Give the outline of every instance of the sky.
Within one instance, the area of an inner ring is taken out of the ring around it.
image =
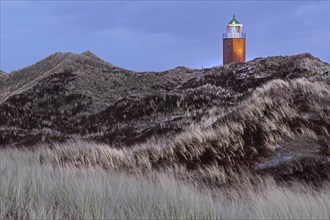
[[[8,73],[28,66],[56,52],[67,52],[82,53],[88,49],[102,59],[116,66],[137,71],[161,71],[180,66],[195,68],[210,67],[222,65],[222,35],[225,31],[227,24],[235,13],[237,21],[243,24],[243,31],[247,34],[246,45],[246,57],[247,61],[255,58],[282,55],[290,55],[308,52],[326,62],[330,63],[330,12],[329,1],[287,1],[283,0],[271,1],[188,1],[184,0],[178,1],[171,0],[155,1],[88,1],[66,0],[56,1],[30,1],[0,0],[0,28],[1,32],[0,43],[0,69]]]

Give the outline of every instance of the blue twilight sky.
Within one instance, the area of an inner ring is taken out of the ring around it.
[[[283,1],[155,1],[43,1],[27,1],[1,0],[1,20],[0,69],[6,72],[17,70],[32,64],[55,52],[72,52],[79,53],[90,50],[103,59],[117,66],[138,71],[159,71],[168,69],[178,66],[186,66],[196,68],[217,66],[222,64],[222,40],[221,36],[234,13],[238,21],[244,25],[243,29],[247,34],[247,60],[259,57],[278,55],[290,55],[305,52],[309,52],[324,61],[329,62],[330,58],[329,1]]]

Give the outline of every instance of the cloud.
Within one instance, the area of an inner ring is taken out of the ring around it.
[[[295,16],[304,17],[304,18],[309,17],[306,15],[312,15],[310,14],[319,15],[320,12],[327,12],[329,15],[329,2],[327,1],[323,1],[325,2],[318,1],[320,2],[311,2],[313,3],[307,2],[306,4],[298,6],[294,13]]]
[[[94,46],[95,50],[100,51],[100,55],[107,56],[113,56],[106,59],[110,62],[116,65],[135,70],[165,70],[170,67],[174,67],[178,65],[184,65],[180,62],[186,58],[189,57],[187,48],[192,48],[196,43],[194,40],[185,38],[179,34],[165,32],[161,33],[152,33],[141,30],[134,30],[122,27],[113,28],[103,29],[90,34],[88,38],[98,40],[98,45]]]
[[[143,47],[152,47],[150,48],[160,47],[174,43],[174,42],[185,41],[185,39],[184,38],[174,34],[170,33],[162,32],[164,33],[150,33],[140,30],[135,30],[129,29],[122,27],[117,27],[115,28],[105,29],[101,29],[91,34],[92,35],[97,38],[110,39],[114,40],[118,43],[123,42],[127,43],[140,45],[143,44]]]
[[[1,46],[0,50],[1,56],[0,67],[7,71],[28,65],[56,51],[67,51],[80,52],[90,49],[101,57],[119,66],[140,70],[161,70],[180,65],[199,67],[207,64],[221,64],[222,54],[222,42],[221,35],[225,30],[225,26],[234,12],[239,21],[244,24],[244,30],[247,34],[247,57],[251,58],[259,56],[279,55],[294,52],[306,51],[311,52],[322,59],[329,61],[329,2],[302,1],[298,2],[274,1],[178,1],[136,1],[5,1],[1,1]]]

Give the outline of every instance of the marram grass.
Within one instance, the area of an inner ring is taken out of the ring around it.
[[[68,165],[61,166],[48,163],[40,164],[40,161],[35,159],[36,152],[9,149],[0,151],[0,219],[7,219],[330,219],[330,185],[326,184],[317,189],[296,182],[289,187],[280,186],[270,179],[260,180],[260,185],[254,185],[242,182],[239,187],[222,188],[198,187],[191,182],[179,181],[170,174],[160,172],[151,176],[130,175],[111,170],[106,170],[92,166],[81,169]]]

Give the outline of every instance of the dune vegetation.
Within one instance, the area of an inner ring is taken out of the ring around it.
[[[245,63],[240,63],[200,70],[181,67],[159,73],[139,73],[118,68],[101,60],[90,52],[81,54],[57,53],[25,69],[1,76],[0,81],[0,219],[330,219],[330,89],[329,80],[330,66],[309,54],[282,57],[258,58]]]
[[[330,173],[324,160],[329,160],[329,147],[326,142],[329,138],[328,128],[329,122],[329,87],[323,83],[298,80],[286,82],[280,80],[272,82],[257,90],[238,106],[227,109],[210,109],[201,121],[170,140],[153,138],[144,143],[120,148],[106,144],[73,140],[63,144],[52,143],[39,145],[33,148],[5,148],[0,151],[0,202],[0,218],[29,219],[151,219],[190,219],[328,219],[330,215]],[[314,123],[304,123],[305,117],[314,117]],[[285,159],[286,152],[290,152],[291,157]],[[303,97],[299,103],[294,103]]]
[[[330,215],[330,184],[326,183],[319,188],[298,182],[291,182],[288,186],[279,185],[271,178],[259,178],[253,177],[254,183],[245,180],[240,184],[224,187],[206,187],[194,181],[178,180],[169,170],[160,172],[152,172],[147,175],[137,175],[105,170],[97,167],[91,167],[83,169],[70,166],[56,166],[49,164],[40,165],[40,161],[36,157],[34,152],[26,152],[21,150],[10,149],[1,151],[0,166],[1,179],[0,184],[0,219],[141,219],[275,219],[328,219]],[[241,173],[239,179],[252,179],[249,173]]]

